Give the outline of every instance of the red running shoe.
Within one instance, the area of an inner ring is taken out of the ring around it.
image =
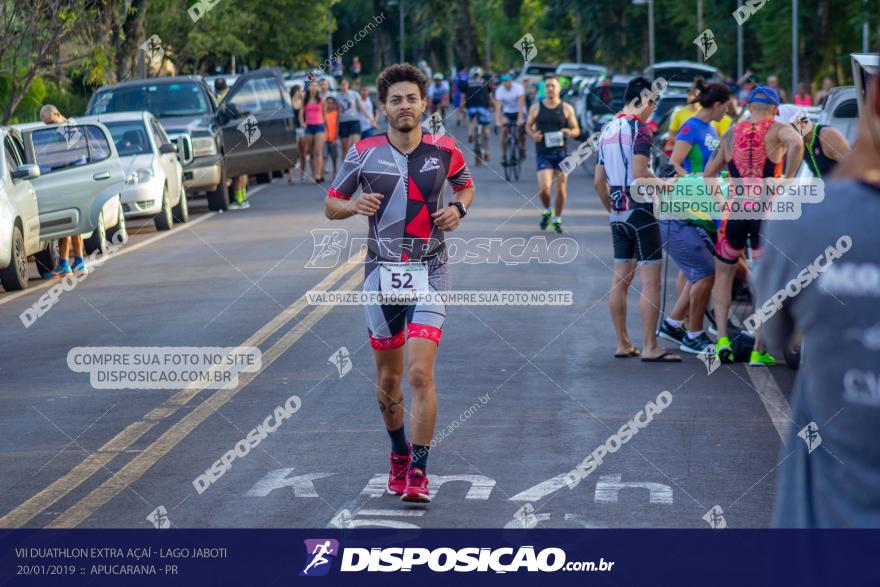
[[[428,488],[428,479],[422,469],[416,468],[409,471],[406,476],[406,486],[403,492],[402,501],[413,502],[427,503],[431,501]]]
[[[412,449],[410,444],[410,452],[406,455],[398,455],[391,452],[390,461],[390,468],[388,480],[386,488],[389,492],[400,496],[404,491],[407,484],[406,479],[411,457]]]

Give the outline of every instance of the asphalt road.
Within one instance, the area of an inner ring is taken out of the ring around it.
[[[330,225],[323,215],[324,188],[278,180],[253,194],[249,211],[208,213],[203,200],[192,201],[192,221],[158,237],[150,222],[132,223],[130,242],[26,329],[18,317],[48,290],[38,279],[24,294],[0,293],[0,471],[0,527],[151,527],[150,514],[161,507],[175,527],[512,527],[537,524],[543,527],[708,527],[702,516],[719,505],[729,527],[765,527],[770,523],[776,470],[793,373],[783,366],[756,372],[738,364],[711,372],[691,355],[680,364],[657,365],[613,358],[614,338],[607,307],[611,254],[608,224],[586,172],[571,175],[565,226],[578,246],[576,258],[568,264],[455,264],[451,268],[455,290],[570,290],[574,298],[570,306],[450,306],[437,363],[438,432],[450,428],[430,454],[428,469],[436,496],[428,507],[409,506],[382,492],[389,446],[372,391],[373,360],[360,307],[308,305],[302,296],[311,289],[358,289],[363,269],[351,263],[323,269],[305,268],[313,251],[312,228],[346,228],[352,236],[366,236],[361,217]],[[67,368],[68,351],[80,346],[233,346],[254,343],[262,352],[262,369],[226,389],[119,390],[93,389],[87,375]],[[456,236],[504,238],[540,236],[532,151],[521,182],[504,182],[493,145],[493,164],[475,170],[476,202]],[[672,396],[669,406],[573,489],[558,480],[666,389]],[[192,482],[294,394],[300,408],[200,495]],[[630,334],[641,340],[636,292],[630,293]],[[346,346],[352,368],[342,376],[330,357]]]

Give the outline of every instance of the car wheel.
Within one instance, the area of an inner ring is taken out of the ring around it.
[[[255,179],[257,184],[264,184],[271,183],[272,179],[272,174],[268,172],[266,173],[260,173],[255,175]]]
[[[227,179],[225,166],[221,170],[220,182],[215,190],[207,193],[208,199],[208,206],[211,211],[226,211],[229,207],[229,193],[227,187]]]
[[[116,225],[107,231],[109,241],[113,244],[118,246],[127,242],[128,238],[127,226],[124,214],[120,205],[119,212],[119,217]]]
[[[168,196],[167,184],[163,190],[162,203],[162,207],[159,213],[154,218],[155,227],[159,231],[163,231],[171,229],[173,225],[173,220],[171,208]]]
[[[107,253],[109,246],[107,234],[107,230],[105,226],[103,210],[99,214],[97,226],[89,237],[84,240],[84,245],[85,253],[90,255],[97,251],[103,255]]]
[[[181,194],[178,204],[172,209],[173,219],[175,223],[187,223],[189,216],[187,195],[184,189]]]
[[[57,267],[60,261],[59,245],[57,239],[52,239],[42,251],[34,255],[38,273],[41,277],[45,273],[52,271]]]
[[[28,265],[23,236],[21,230],[18,226],[14,226],[12,235],[11,250],[11,257],[9,265],[4,268],[0,268],[0,282],[7,291],[13,291],[25,289],[27,287],[29,278],[28,269]]]

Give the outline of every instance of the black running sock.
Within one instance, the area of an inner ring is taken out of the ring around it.
[[[409,447],[405,435],[404,426],[402,426],[396,430],[389,430],[387,431],[391,439],[393,453],[399,455],[407,455],[409,452]]]
[[[426,464],[430,447],[429,445],[422,445],[412,444],[412,455],[409,469],[411,470],[417,468],[422,469],[423,472],[426,472]]]

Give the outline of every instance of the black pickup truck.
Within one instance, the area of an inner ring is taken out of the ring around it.
[[[95,115],[113,112],[148,111],[158,118],[171,139],[178,143],[184,168],[184,184],[189,194],[206,193],[210,210],[226,210],[229,204],[228,179],[244,174],[257,176],[258,180],[270,178],[272,172],[292,167],[298,157],[292,107],[287,96],[281,72],[275,67],[242,74],[219,103],[199,76],[160,77],[126,81],[98,89],[90,99],[86,114]]]

